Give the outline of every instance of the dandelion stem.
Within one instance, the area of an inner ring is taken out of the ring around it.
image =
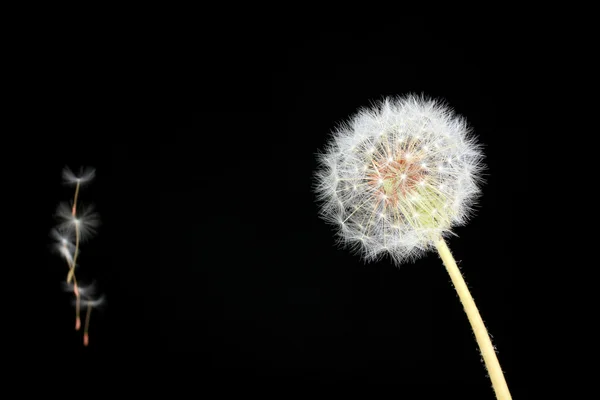
[[[472,328],[495,392],[497,400],[511,400],[512,398],[489,335],[478,310],[453,256],[445,241],[441,237],[436,243],[437,250],[451,278],[453,284],[459,296]]]

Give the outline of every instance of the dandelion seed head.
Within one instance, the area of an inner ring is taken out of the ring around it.
[[[387,253],[397,264],[416,258],[434,246],[434,241],[451,233],[452,228],[466,222],[480,193],[483,154],[465,120],[444,103],[421,96],[409,95],[402,97],[388,98],[368,109],[361,109],[351,118],[336,129],[325,151],[319,155],[319,167],[316,172],[315,189],[323,218],[337,226],[341,241],[358,250],[366,261],[372,261]],[[331,174],[351,184],[340,186],[330,184]]]

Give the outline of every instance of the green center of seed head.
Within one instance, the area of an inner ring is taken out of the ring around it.
[[[383,180],[383,185],[384,193],[388,196],[393,196],[397,187],[395,178],[387,178]]]
[[[399,199],[395,206],[408,218],[408,223],[416,228],[433,229],[449,229],[452,218],[450,214],[450,209],[444,207],[443,197],[432,187],[428,185],[416,185],[412,187],[407,191],[403,191],[400,186],[401,180],[400,176],[394,176],[385,178],[382,185],[384,193],[389,198]]]
[[[445,203],[439,194],[431,187],[426,185],[422,187],[420,186],[414,189],[418,196],[417,200],[411,202],[417,215],[413,217],[417,227],[428,229],[448,229],[452,220],[451,212],[449,208],[445,208]]]

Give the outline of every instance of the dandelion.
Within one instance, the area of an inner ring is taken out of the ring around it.
[[[80,186],[89,182],[94,178],[95,174],[95,169],[88,167],[82,167],[79,174],[75,174],[69,167],[64,167],[62,174],[64,184],[74,185],[76,186],[73,205],[72,214],[75,215]]]
[[[96,234],[96,229],[100,224],[99,216],[95,211],[93,206],[89,205],[84,208],[80,206],[80,210],[75,214],[71,213],[73,208],[63,202],[58,205],[56,213],[56,216],[59,221],[58,228],[70,235],[75,237],[75,240],[81,243],[85,242]]]
[[[465,224],[471,216],[480,192],[481,176],[483,169],[483,153],[465,119],[457,115],[445,103],[422,96],[408,95],[403,97],[387,98],[373,107],[361,109],[348,121],[339,126],[324,151],[318,155],[319,167],[316,173],[315,191],[321,207],[321,217],[338,228],[339,242],[359,253],[365,261],[374,261],[386,255],[397,265],[414,260],[431,250],[437,250],[451,277],[472,326],[498,399],[511,398],[493,346],[478,311],[444,238],[452,234],[452,228]]]

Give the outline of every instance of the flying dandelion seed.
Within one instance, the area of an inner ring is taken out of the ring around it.
[[[95,211],[93,206],[89,205],[84,208],[80,206],[76,215],[72,215],[72,208],[63,202],[57,207],[56,216],[59,221],[58,229],[70,236],[74,238],[79,237],[79,242],[82,243],[86,242],[96,234],[96,229],[100,223],[99,215]]]
[[[50,235],[54,242],[53,246],[53,250],[64,258],[67,262],[70,269],[73,263],[73,255],[75,248],[74,239],[65,229],[53,228]]]
[[[75,330],[79,330],[81,326],[80,309],[82,305],[87,307],[86,320],[84,328],[84,345],[88,346],[89,340],[88,328],[92,308],[100,305],[104,300],[103,296],[96,297],[92,286],[83,287],[78,284],[75,271],[78,265],[78,258],[80,251],[80,244],[86,241],[94,235],[99,224],[99,216],[90,205],[84,208],[78,207],[78,197],[81,186],[91,181],[95,175],[95,170],[89,167],[81,168],[80,173],[76,174],[66,166],[62,172],[63,182],[70,185],[75,185],[75,191],[71,207],[66,203],[60,203],[56,212],[56,216],[59,221],[58,226],[51,231],[50,235],[54,241],[53,249],[65,259],[69,268],[64,288],[75,295]]]
[[[451,108],[439,101],[415,95],[409,95],[402,97],[388,98],[371,108],[361,109],[347,122],[339,126],[324,151],[318,155],[319,167],[316,173],[316,195],[321,207],[321,217],[336,227],[340,243],[360,254],[365,261],[374,261],[388,254],[396,265],[415,260],[427,251],[436,249],[446,267],[463,305],[474,332],[495,392],[498,399],[511,399],[510,395],[492,343],[468,288],[444,239],[452,233],[452,228],[465,224],[471,215],[480,190],[483,154],[465,119],[455,114]]]
[[[63,169],[62,175],[64,184],[76,186],[75,191],[74,199],[72,209],[72,215],[76,216],[76,211],[79,191],[81,186],[85,184],[90,182],[95,176],[95,169],[90,167],[80,167],[80,174],[75,174],[68,166]]]
[[[86,315],[83,333],[83,342],[84,346],[89,346],[89,331],[92,309],[95,308],[99,308],[105,304],[105,295],[98,295],[95,283],[92,284],[79,287],[79,299],[74,301],[73,304],[76,308],[82,307],[86,307]]]

